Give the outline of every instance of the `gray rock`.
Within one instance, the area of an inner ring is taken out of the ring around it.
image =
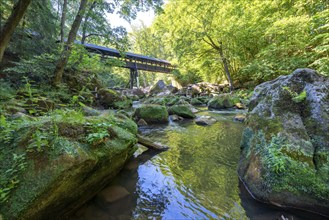
[[[143,119],[139,119],[139,121],[137,123],[138,126],[147,126],[148,125],[146,121]]]
[[[239,114],[234,117],[234,121],[242,122],[243,123],[245,121],[246,117],[246,115]]]
[[[169,117],[171,121],[180,121],[184,120],[184,118],[177,115],[170,115]]]
[[[84,115],[89,116],[97,116],[101,115],[101,112],[97,110],[87,106],[84,106],[82,109],[82,110],[84,114]]]
[[[244,132],[241,144],[242,153],[239,165],[239,174],[242,180],[257,199],[281,206],[289,206],[321,213],[329,216],[329,129],[329,78],[321,76],[311,69],[297,69],[293,73],[262,84],[256,87],[249,105],[249,110],[246,122],[247,127]]]
[[[167,87],[163,80],[159,80],[150,90],[149,93],[152,95],[168,91]]]
[[[217,122],[217,120],[210,116],[202,116],[200,117],[199,117],[195,119],[195,123],[198,125],[204,126],[208,126],[213,124]]]

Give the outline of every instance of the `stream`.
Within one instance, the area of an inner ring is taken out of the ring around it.
[[[218,112],[202,111],[197,115],[210,115],[219,121],[211,126],[198,126],[192,120],[176,123],[171,121],[168,125],[152,126],[139,130],[143,135],[171,147],[168,151],[160,153],[149,150],[141,146],[117,177],[101,192],[79,210],[72,219],[91,220],[100,219],[120,220],[129,219],[254,219],[258,220],[279,219],[299,220],[304,219],[321,219],[321,217],[299,211],[284,210],[268,205],[253,200],[239,180],[237,174],[237,169],[240,152],[239,146],[244,125],[238,122],[234,122],[233,118],[236,112]]]

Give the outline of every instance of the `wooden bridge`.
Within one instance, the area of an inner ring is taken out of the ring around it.
[[[84,46],[87,50],[91,52],[100,54],[104,57],[115,57],[125,62],[125,65],[121,67],[130,69],[130,87],[133,88],[135,81],[138,88],[139,86],[139,75],[138,70],[148,71],[153,72],[165,73],[169,74],[175,68],[168,61],[155,58],[138,54],[128,52],[122,53],[115,49],[105,47],[92,44],[85,43]]]

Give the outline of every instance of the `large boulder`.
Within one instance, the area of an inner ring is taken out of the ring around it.
[[[290,75],[280,77],[272,81],[264,83],[256,87],[249,106],[249,111],[246,122],[247,127],[244,132],[241,144],[242,152],[238,171],[241,179],[257,199],[277,205],[292,207],[318,212],[329,216],[329,88],[329,78],[321,76],[311,69],[298,69]]]
[[[54,219],[61,219],[73,212],[91,198],[112,180],[114,176],[118,173],[135,150],[137,126],[132,120],[119,118],[111,116],[84,117],[81,113],[72,111],[54,113],[50,116],[45,116],[38,119],[8,122],[0,130],[0,170],[1,174],[0,207],[0,219],[2,214],[4,219],[49,219],[49,215]],[[15,131],[8,134],[7,129]]]
[[[198,86],[200,85],[192,84],[188,86],[187,89],[187,94],[192,97],[199,96],[197,95],[201,94],[202,91],[200,87]]]
[[[144,104],[135,109],[135,111],[133,116],[137,122],[138,121],[141,119],[144,119],[148,124],[157,123],[167,123],[168,121],[168,112],[165,106],[161,105],[151,104]]]
[[[168,111],[170,115],[176,115],[180,116],[184,118],[194,118],[196,117],[194,113],[192,111],[192,107],[190,105],[186,105],[182,104],[184,105],[175,105],[169,108]]]
[[[102,88],[98,92],[98,98],[99,102],[103,107],[107,108],[112,107],[110,108],[121,109],[130,108],[132,105],[132,100],[127,98],[125,95],[123,95],[116,91],[115,90]]]
[[[164,81],[163,80],[159,80],[150,90],[149,92],[152,96],[153,95],[166,92],[169,91]]]
[[[209,100],[208,104],[208,108],[211,109],[220,110],[234,107],[236,103],[238,103],[240,102],[239,98],[233,95],[229,94],[221,94],[223,95],[216,96]]]

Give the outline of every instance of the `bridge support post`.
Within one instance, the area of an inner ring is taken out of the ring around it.
[[[138,90],[140,86],[139,79],[139,74],[137,69],[135,71],[136,83]]]
[[[134,74],[135,76],[134,71],[135,73],[134,69],[130,69],[130,89],[133,89],[134,81],[134,77],[135,79]]]

